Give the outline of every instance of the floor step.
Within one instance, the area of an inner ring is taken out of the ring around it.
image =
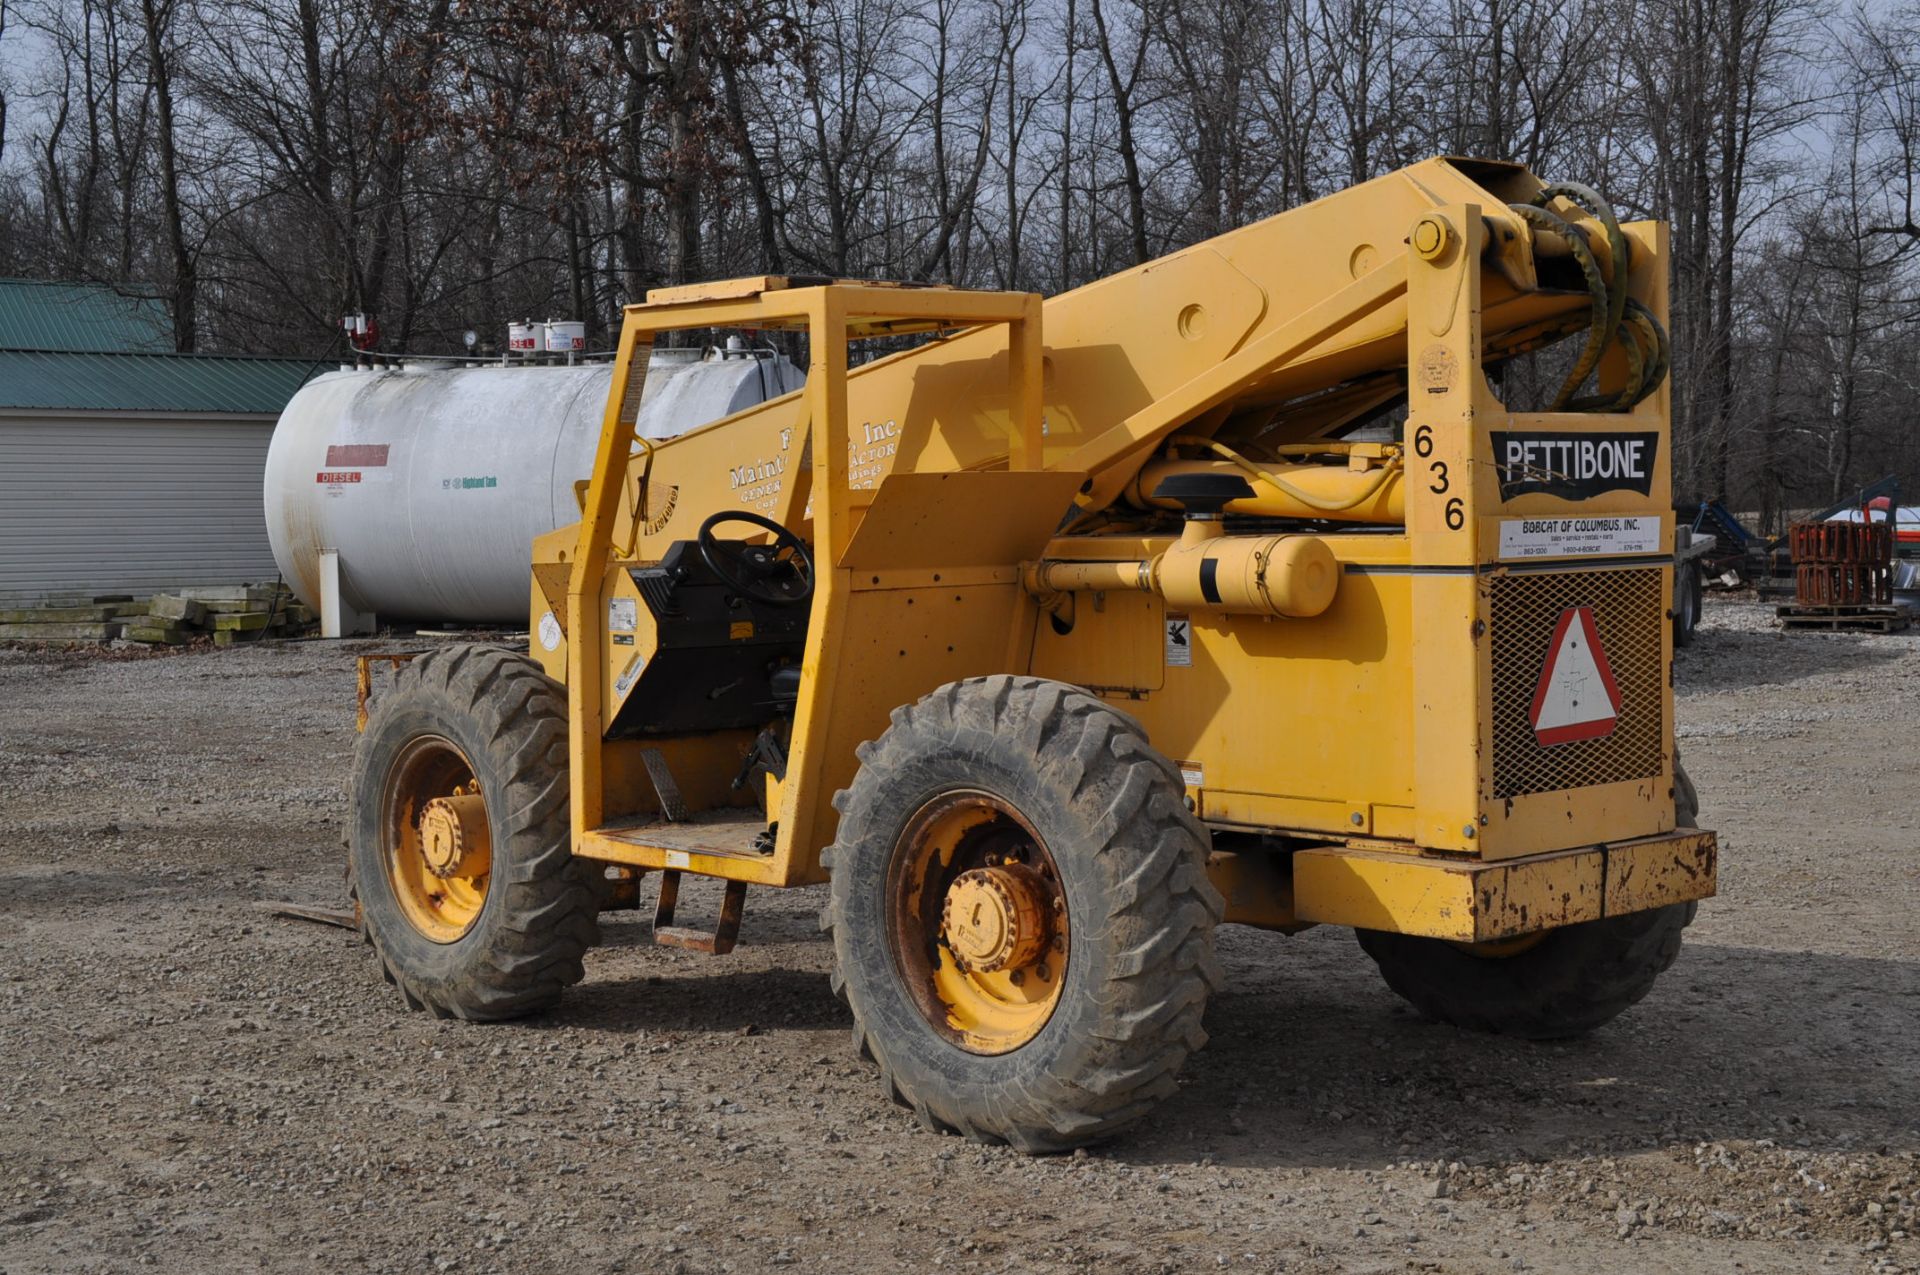
[[[728,954],[736,945],[743,913],[746,883],[741,881],[727,881],[718,925],[711,933],[674,924],[681,873],[677,871],[664,871],[662,877],[654,925],[654,937],[657,944],[716,955]]]
[[[725,808],[686,814],[678,820],[665,820],[650,816],[635,820],[618,820],[600,830],[600,835],[626,844],[712,855],[760,858],[771,853],[773,846],[765,816],[755,809]]]

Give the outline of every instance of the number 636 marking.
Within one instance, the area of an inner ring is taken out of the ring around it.
[[[1444,461],[1432,460],[1428,467],[1432,481],[1427,488],[1434,495],[1443,495],[1450,490],[1450,480],[1448,467]],[[1444,508],[1444,519],[1448,529],[1457,531],[1463,528],[1465,520],[1463,502],[1460,497],[1454,497],[1446,501]],[[1415,455],[1422,459],[1429,459],[1435,450],[1431,426],[1422,425],[1416,429],[1413,444]]]

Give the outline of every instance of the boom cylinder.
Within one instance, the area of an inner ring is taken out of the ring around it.
[[[1179,543],[1151,559],[1110,562],[1074,562],[1046,560],[1026,564],[1023,573],[1026,590],[1042,598],[1068,593],[1131,590],[1158,593],[1172,608],[1307,619],[1325,612],[1336,593],[1340,574],[1337,560],[1321,538],[1306,535],[1222,536],[1218,521],[1191,519]]]

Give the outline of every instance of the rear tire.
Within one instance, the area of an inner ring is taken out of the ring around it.
[[[496,648],[466,647],[424,655],[398,669],[393,688],[376,699],[355,753],[349,879],[365,938],[409,1006],[444,1017],[491,1021],[522,1016],[554,1005],[565,987],[582,979],[584,952],[598,942],[596,873],[571,856],[566,711],[563,689],[525,657]],[[474,785],[483,799],[491,870],[464,880],[419,871],[408,830],[425,802]]]
[[[1678,956],[1685,927],[1694,919],[1698,903],[1690,902],[1549,930],[1534,943],[1510,955],[1480,955],[1459,944],[1431,938],[1357,929],[1359,944],[1376,963],[1389,987],[1427,1017],[1464,1028],[1536,1040],[1561,1039],[1593,1031],[1642,999]],[[1674,790],[1677,827],[1697,827],[1698,800],[1692,783],[1676,756]]]
[[[1207,832],[1186,808],[1180,772],[1150,747],[1136,722],[1073,687],[1038,679],[995,676],[949,684],[896,713],[880,740],[860,747],[861,766],[851,788],[837,795],[839,835],[824,857],[831,871],[831,903],[821,922],[832,938],[837,964],[833,985],[854,1012],[856,1045],[877,1063],[891,1093],[929,1128],[1012,1145],[1030,1153],[1066,1150],[1110,1137],[1143,1117],[1176,1089],[1175,1074],[1206,1039],[1200,1023],[1208,997],[1220,982],[1213,935],[1225,905],[1206,877]],[[982,851],[975,829],[987,829],[987,862],[1036,868],[1066,943],[1047,948],[1057,983],[1043,1017],[1019,1017],[1028,1006],[949,1000],[957,962],[949,921],[915,922],[914,917],[946,917],[939,900],[956,898],[949,877]],[[929,857],[919,831],[957,807],[972,811],[969,828]]]

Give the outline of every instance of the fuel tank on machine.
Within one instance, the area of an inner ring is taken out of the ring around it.
[[[574,484],[590,475],[612,374],[610,364],[343,371],[319,377],[294,395],[276,425],[265,468],[265,511],[271,548],[283,577],[304,603],[320,609],[321,554],[337,553],[343,604],[359,613],[432,621],[524,623],[527,615],[531,542],[536,536],[579,520]],[[804,378],[788,361],[767,354],[664,349],[653,352],[639,420],[640,433],[655,438],[678,434],[800,387]]]

